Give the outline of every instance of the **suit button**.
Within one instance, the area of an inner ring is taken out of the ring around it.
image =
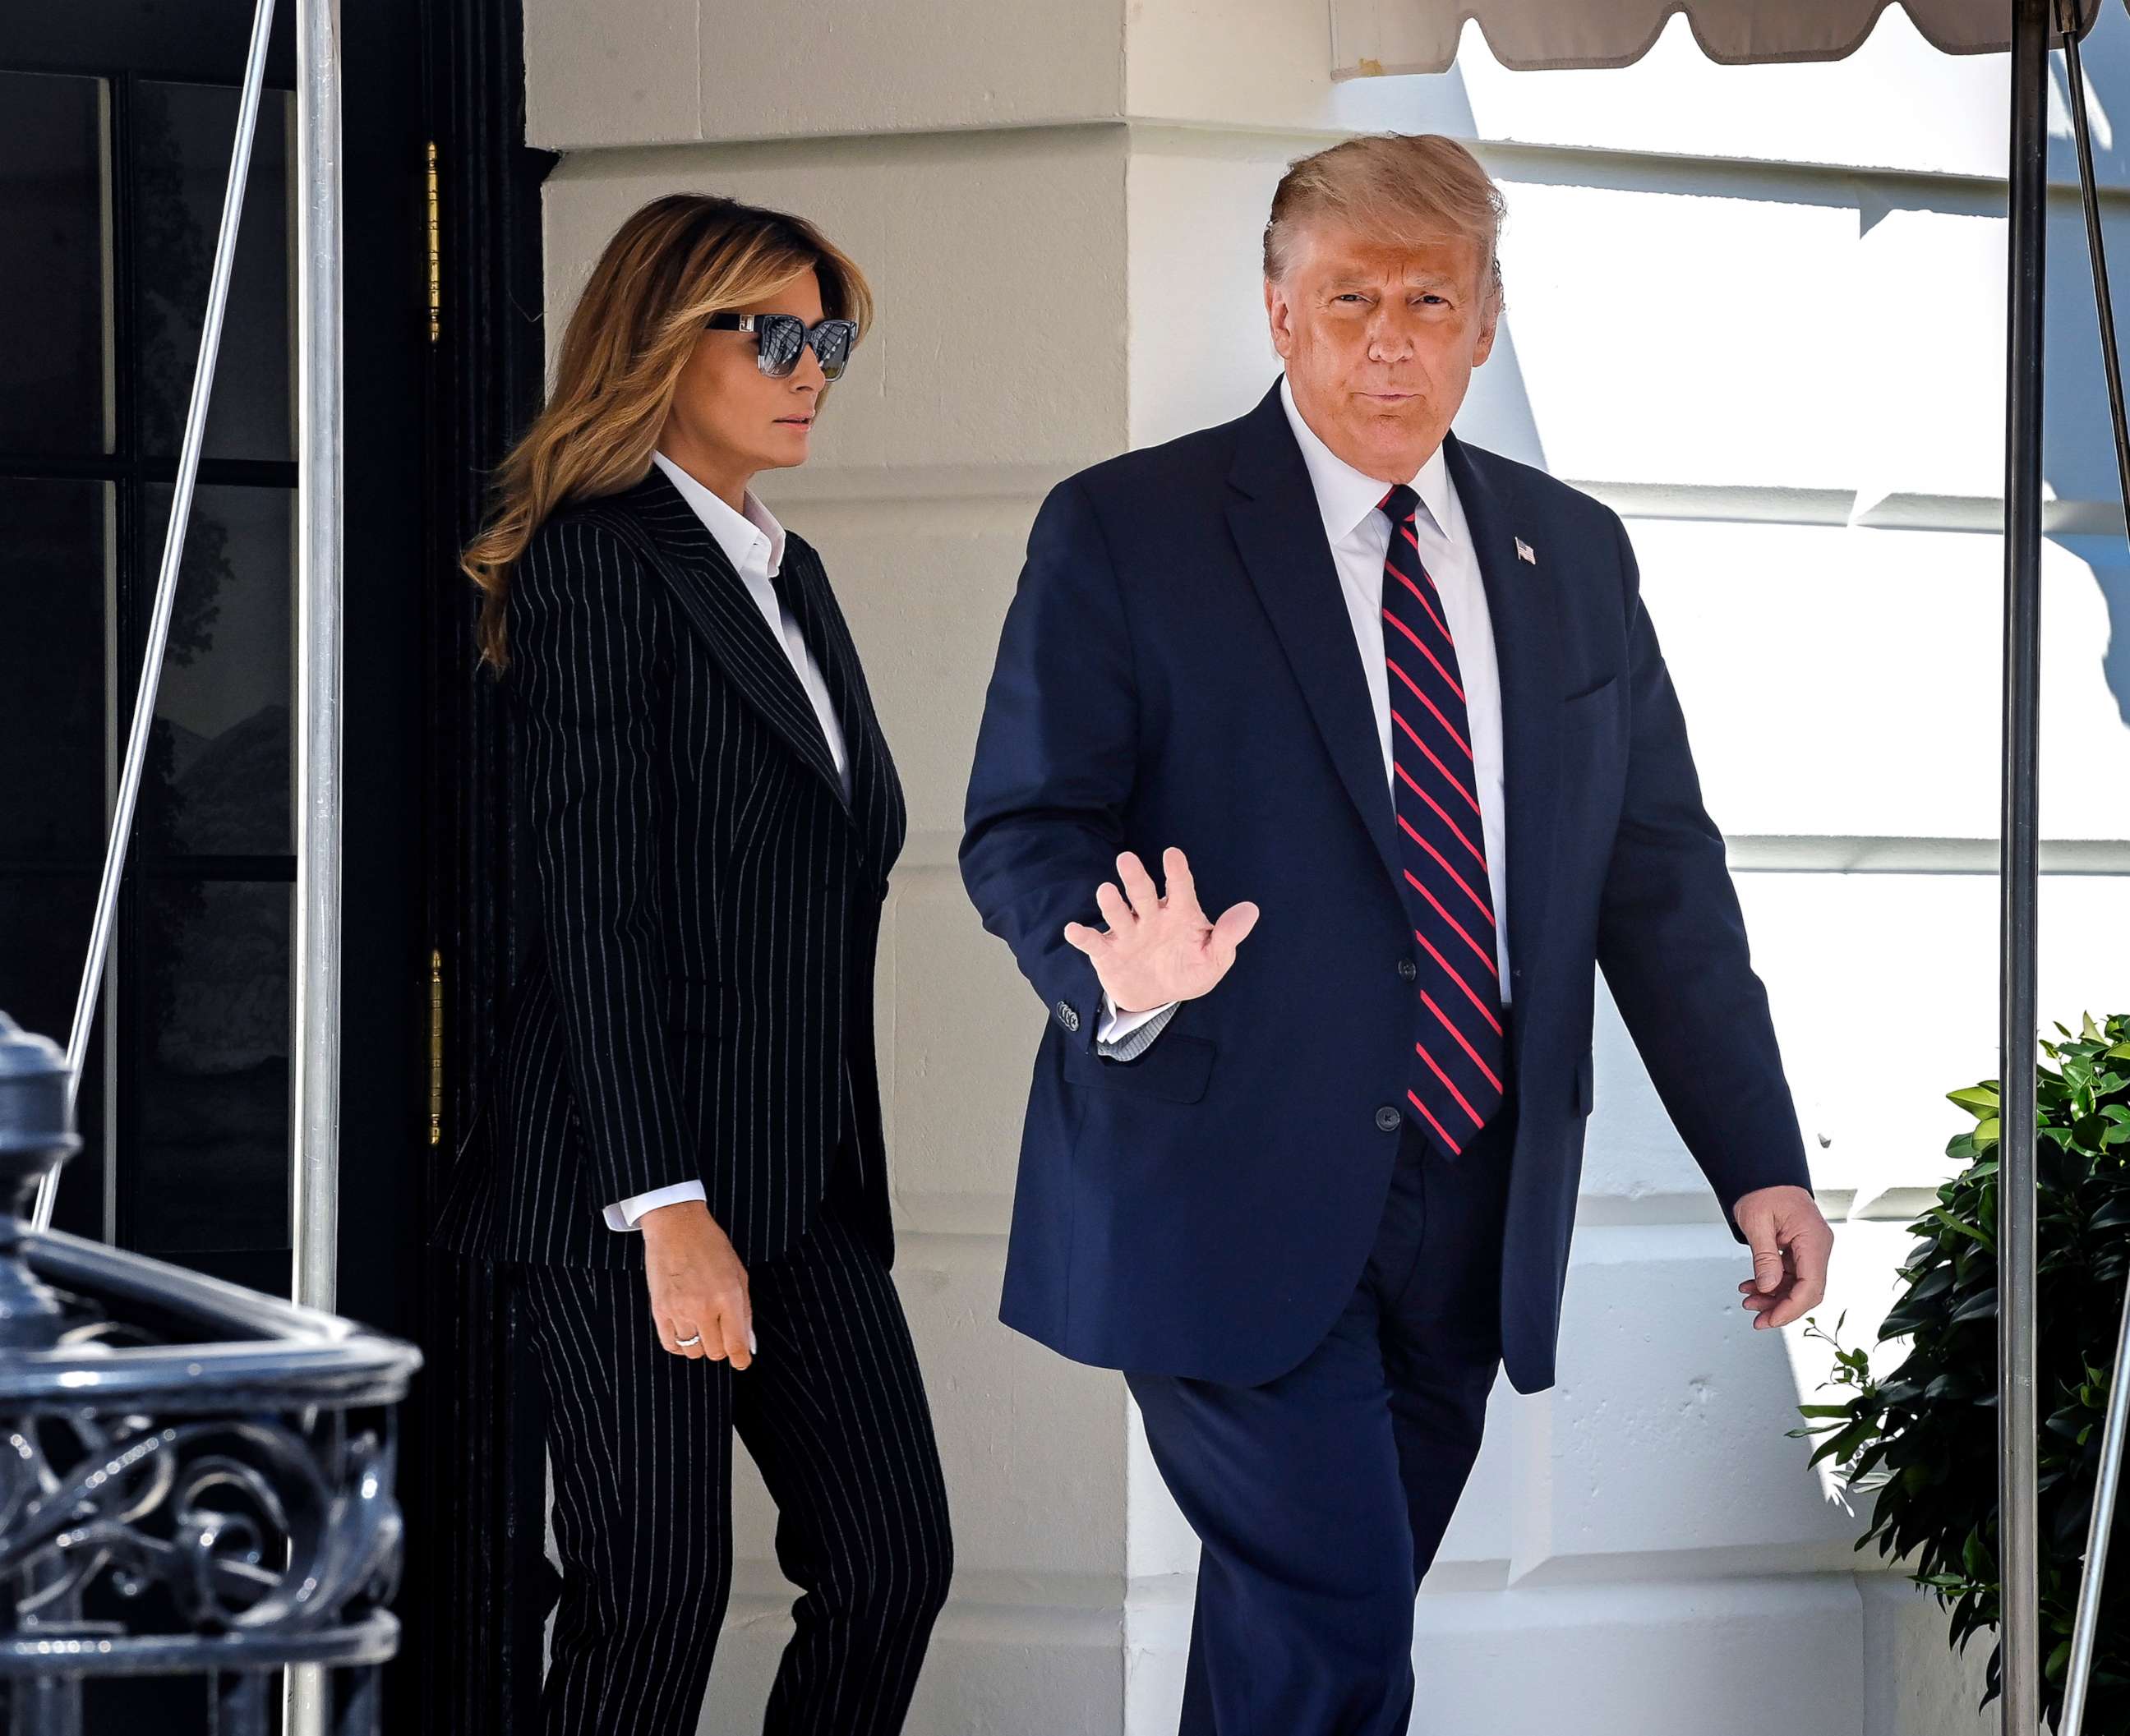
[[[1054,1008],[1055,1014],[1062,1026],[1069,1033],[1077,1033],[1080,1024],[1078,1015],[1068,1003],[1060,1000]]]
[[[1411,981],[1416,979],[1417,972],[1416,965],[1411,959],[1399,959],[1397,966],[1398,973],[1404,980]]]
[[[1401,1122],[1400,1112],[1393,1106],[1383,1105],[1375,1113],[1375,1123],[1379,1130],[1387,1133],[1397,1131]]]

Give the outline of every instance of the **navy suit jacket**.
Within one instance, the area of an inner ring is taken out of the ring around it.
[[[1254,1385],[1298,1364],[1343,1309],[1365,1265],[1387,1192],[1420,1009],[1401,966],[1417,951],[1395,873],[1394,810],[1362,666],[1309,477],[1275,389],[1240,419],[1100,464],[1058,484],[1039,511],[991,682],[967,802],[961,870],[986,927],[1005,939],[1048,1012],[1025,1118],[1001,1318],[1072,1358],[1096,1365]],[[1809,1184],[1798,1126],[1718,832],[1703,808],[1684,725],[1617,515],[1556,479],[1449,436],[1446,458],[1476,546],[1497,641],[1503,704],[1511,1052],[1517,1115],[1503,1250],[1501,1314],[1505,1366],[1521,1391],[1550,1385],[1588,1111],[1596,968],[1604,975],[1669,1113],[1725,1209],[1760,1186]],[[1097,1052],[1101,989],[1092,963],[1062,937],[1067,922],[1101,923],[1094,892],[1127,847],[1155,866],[1168,846],[1187,851],[1209,914],[1248,899],[1263,913],[1228,975],[1129,1063]]]

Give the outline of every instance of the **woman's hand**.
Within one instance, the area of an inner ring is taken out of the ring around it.
[[[685,1200],[652,1209],[638,1221],[645,1239],[648,1297],[661,1343],[670,1352],[691,1358],[728,1359],[735,1370],[746,1369],[752,1360],[753,1338],[747,1276],[726,1235],[701,1200]]]

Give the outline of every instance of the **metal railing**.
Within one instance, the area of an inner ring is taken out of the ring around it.
[[[397,1650],[399,1624],[389,1610],[402,1557],[393,1409],[421,1361],[418,1351],[331,1315],[29,1223],[31,1195],[77,1148],[64,1052],[0,1014],[0,1644],[6,1736],[84,1736],[84,1695],[98,1679],[122,1676],[197,1676],[217,1736],[266,1736],[276,1676],[315,1666],[320,1726],[338,1736],[373,1736],[379,1728],[378,1667]]]

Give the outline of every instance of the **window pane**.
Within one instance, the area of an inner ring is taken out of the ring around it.
[[[111,591],[110,484],[93,481],[46,481],[0,477],[0,858],[81,861],[101,859],[107,827],[105,706],[107,611]]]
[[[47,1037],[64,1049],[69,1042],[74,1007],[88,950],[97,883],[95,875],[14,875],[0,878],[0,1007],[22,1028]],[[98,1016],[84,1056],[84,1081],[76,1104],[76,1130],[82,1145],[63,1170],[54,1222],[57,1228],[99,1240],[103,1233],[107,1075],[105,1022]]]
[[[64,1048],[69,1039],[73,1009],[88,948],[96,885],[93,875],[57,875],[0,877],[0,1006],[21,1028],[47,1037]]]
[[[141,840],[154,853],[288,854],[294,847],[291,820],[294,494],[277,489],[225,486],[197,488],[191,511],[141,800]],[[168,484],[146,489],[141,616],[145,626],[174,494]]]
[[[127,1245],[153,1254],[228,1248],[281,1248],[289,1246],[287,1185],[291,1037],[290,956],[294,889],[290,885],[155,880],[142,884],[141,942],[135,961],[143,1033],[126,1191]]]
[[[143,81],[134,108],[135,215],[131,238],[136,250],[140,289],[138,379],[143,451],[169,455],[179,451],[197,360],[238,112],[239,92],[234,88]],[[267,90],[259,111],[209,409],[205,452],[210,457],[284,460],[292,456],[291,281],[294,262],[289,249],[289,167],[293,159],[294,94]]]
[[[88,78],[0,72],[0,451],[93,455],[110,451],[107,398],[107,260],[102,81]]]

